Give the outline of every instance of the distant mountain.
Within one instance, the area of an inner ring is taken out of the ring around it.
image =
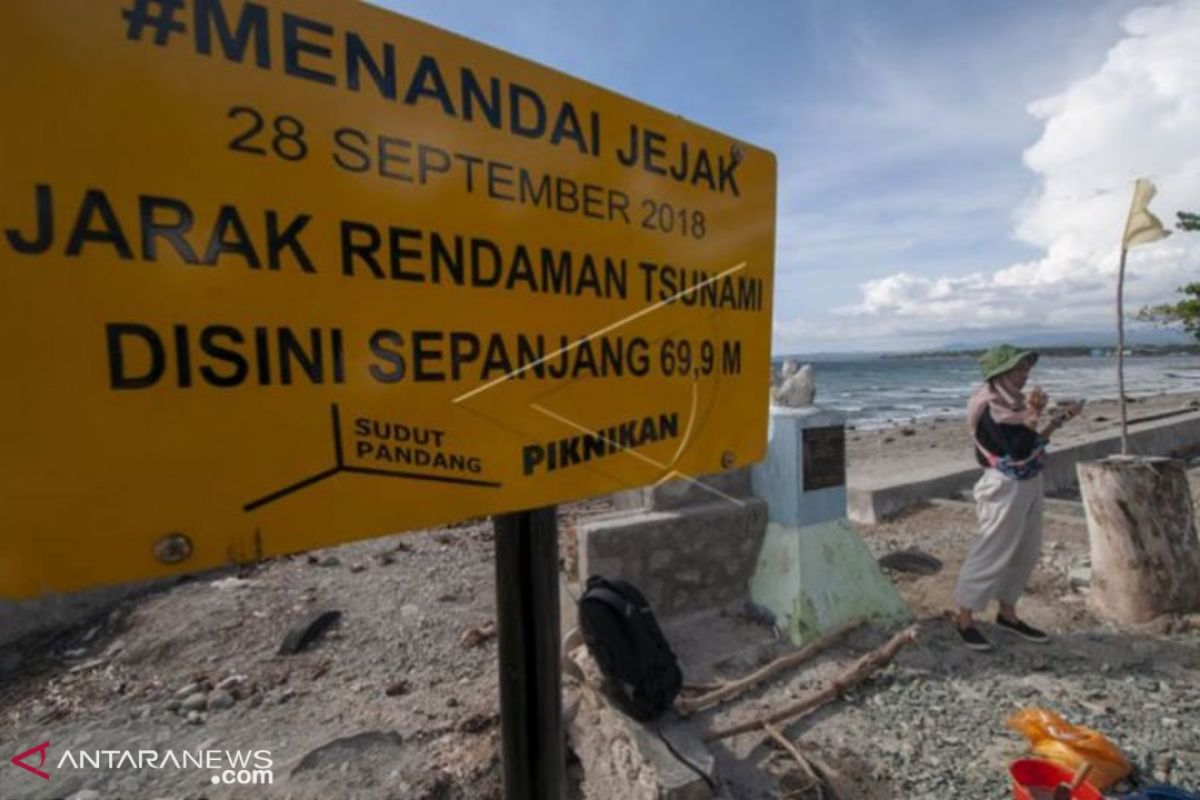
[[[1040,331],[1003,336],[995,333],[965,336],[961,339],[947,342],[937,349],[954,350],[976,349],[1001,342],[1027,347],[1037,346],[1060,347],[1116,348],[1117,340],[1116,331],[1060,331],[1042,330]],[[1196,344],[1196,340],[1182,331],[1162,328],[1139,328],[1126,331],[1126,343],[1130,346],[1163,346]]]
[[[772,359],[777,362],[789,359],[793,359],[804,363],[811,362],[834,361],[842,362],[849,361],[862,361],[874,359],[885,354],[881,352],[871,351],[857,351],[853,352],[819,352],[805,353],[773,354]]]
[[[952,340],[930,347],[910,347],[887,351],[821,352],[786,354],[773,354],[773,360],[777,362],[790,358],[805,362],[869,360],[883,356],[893,357],[908,354],[926,355],[945,352],[978,351],[1002,342],[1024,347],[1034,348],[1088,350],[1095,349],[1113,350],[1116,346],[1116,331],[1061,331],[1044,329],[1036,331],[964,333]],[[1186,347],[1192,350],[1200,344],[1196,339],[1181,331],[1146,327],[1126,331],[1127,347]]]

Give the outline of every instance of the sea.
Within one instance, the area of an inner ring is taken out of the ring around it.
[[[980,381],[978,362],[975,357],[959,356],[881,357],[836,359],[826,356],[808,361],[797,355],[796,360],[813,366],[819,405],[845,411],[849,423],[862,430],[943,418],[964,418],[967,400]],[[1117,397],[1117,358],[1111,350],[1090,356],[1042,356],[1031,375],[1029,384],[1043,387],[1053,402],[1077,399],[1096,400]],[[1126,394],[1132,397],[1200,391],[1200,355],[1126,355],[1125,360]]]

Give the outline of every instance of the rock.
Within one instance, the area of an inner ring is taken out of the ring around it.
[[[401,679],[389,685],[385,691],[385,694],[390,697],[402,696],[406,694],[410,691],[410,684],[408,680]]]
[[[912,428],[906,427],[900,429],[900,434],[905,437],[915,436],[917,432]]]
[[[182,701],[181,708],[186,711],[196,711],[203,710],[207,705],[207,694],[203,692],[195,692]]]
[[[340,565],[340,560],[335,556],[328,556],[318,561],[317,566],[322,567],[335,567]]]
[[[781,370],[781,379],[778,386],[772,388],[771,399],[775,405],[791,408],[801,408],[811,406],[815,399],[816,390],[813,372],[811,365],[799,366],[795,360],[786,360]]]
[[[174,693],[174,697],[182,700],[198,692],[204,691],[204,688],[200,682],[193,682],[181,688]]]
[[[473,648],[490,639],[496,635],[496,628],[494,622],[487,622],[482,625],[468,629],[460,635],[460,644],[463,648],[468,649]]]
[[[1090,586],[1092,578],[1092,569],[1089,567],[1072,567],[1068,573],[1068,581],[1071,587],[1075,589],[1085,588]]]
[[[292,776],[311,771],[323,772],[330,768],[339,769],[343,766],[376,763],[396,763],[403,746],[403,738],[398,732],[374,730],[332,740],[306,753],[292,770]]]
[[[181,708],[182,700],[178,698],[172,698],[165,703],[164,707],[167,711],[176,712]]]
[[[249,588],[257,585],[255,581],[247,580],[235,576],[231,576],[213,581],[210,585],[214,588],[220,590],[233,590]]]
[[[101,796],[98,791],[91,789],[83,789],[69,796],[68,800],[101,800]]]
[[[462,720],[457,727],[458,731],[464,733],[480,733],[498,724],[500,716],[496,713],[476,713]]]
[[[365,564],[360,563],[356,563],[350,566],[350,573],[360,573],[366,571],[367,567]]]
[[[219,690],[230,692],[244,683],[246,676],[242,675],[232,675],[227,677],[218,683],[215,688]]]
[[[889,444],[894,442],[896,440],[892,437],[888,436],[889,437],[884,437],[882,441],[883,444]]]
[[[289,630],[280,646],[279,654],[286,655],[298,653],[308,648],[325,633],[325,631],[340,619],[342,612],[335,610],[325,610],[309,615],[296,624]]]
[[[211,711],[216,710],[223,710],[231,708],[236,704],[235,698],[229,692],[219,689],[210,693],[207,700],[207,709]]]
[[[205,719],[203,714],[198,711],[193,710],[188,712],[186,719],[187,723],[195,725],[199,725],[203,724]]]

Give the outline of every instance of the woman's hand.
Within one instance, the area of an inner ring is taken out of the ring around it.
[[[1052,416],[1052,420],[1039,433],[1043,438],[1048,439],[1052,436],[1055,431],[1068,421],[1080,415],[1083,409],[1083,401],[1070,401],[1072,402],[1061,403],[1057,405]]]
[[[1032,409],[1035,414],[1040,416],[1048,403],[1048,398],[1045,392],[1039,387],[1035,386],[1030,391],[1027,400],[1028,406]]]

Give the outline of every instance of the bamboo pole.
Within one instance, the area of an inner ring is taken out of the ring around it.
[[[1125,348],[1123,302],[1123,288],[1126,266],[1127,248],[1123,246],[1121,252],[1118,278],[1117,295],[1118,356],[1117,362],[1120,422],[1121,434],[1121,455],[1128,455],[1128,431],[1127,408],[1124,375],[1124,352]]]

